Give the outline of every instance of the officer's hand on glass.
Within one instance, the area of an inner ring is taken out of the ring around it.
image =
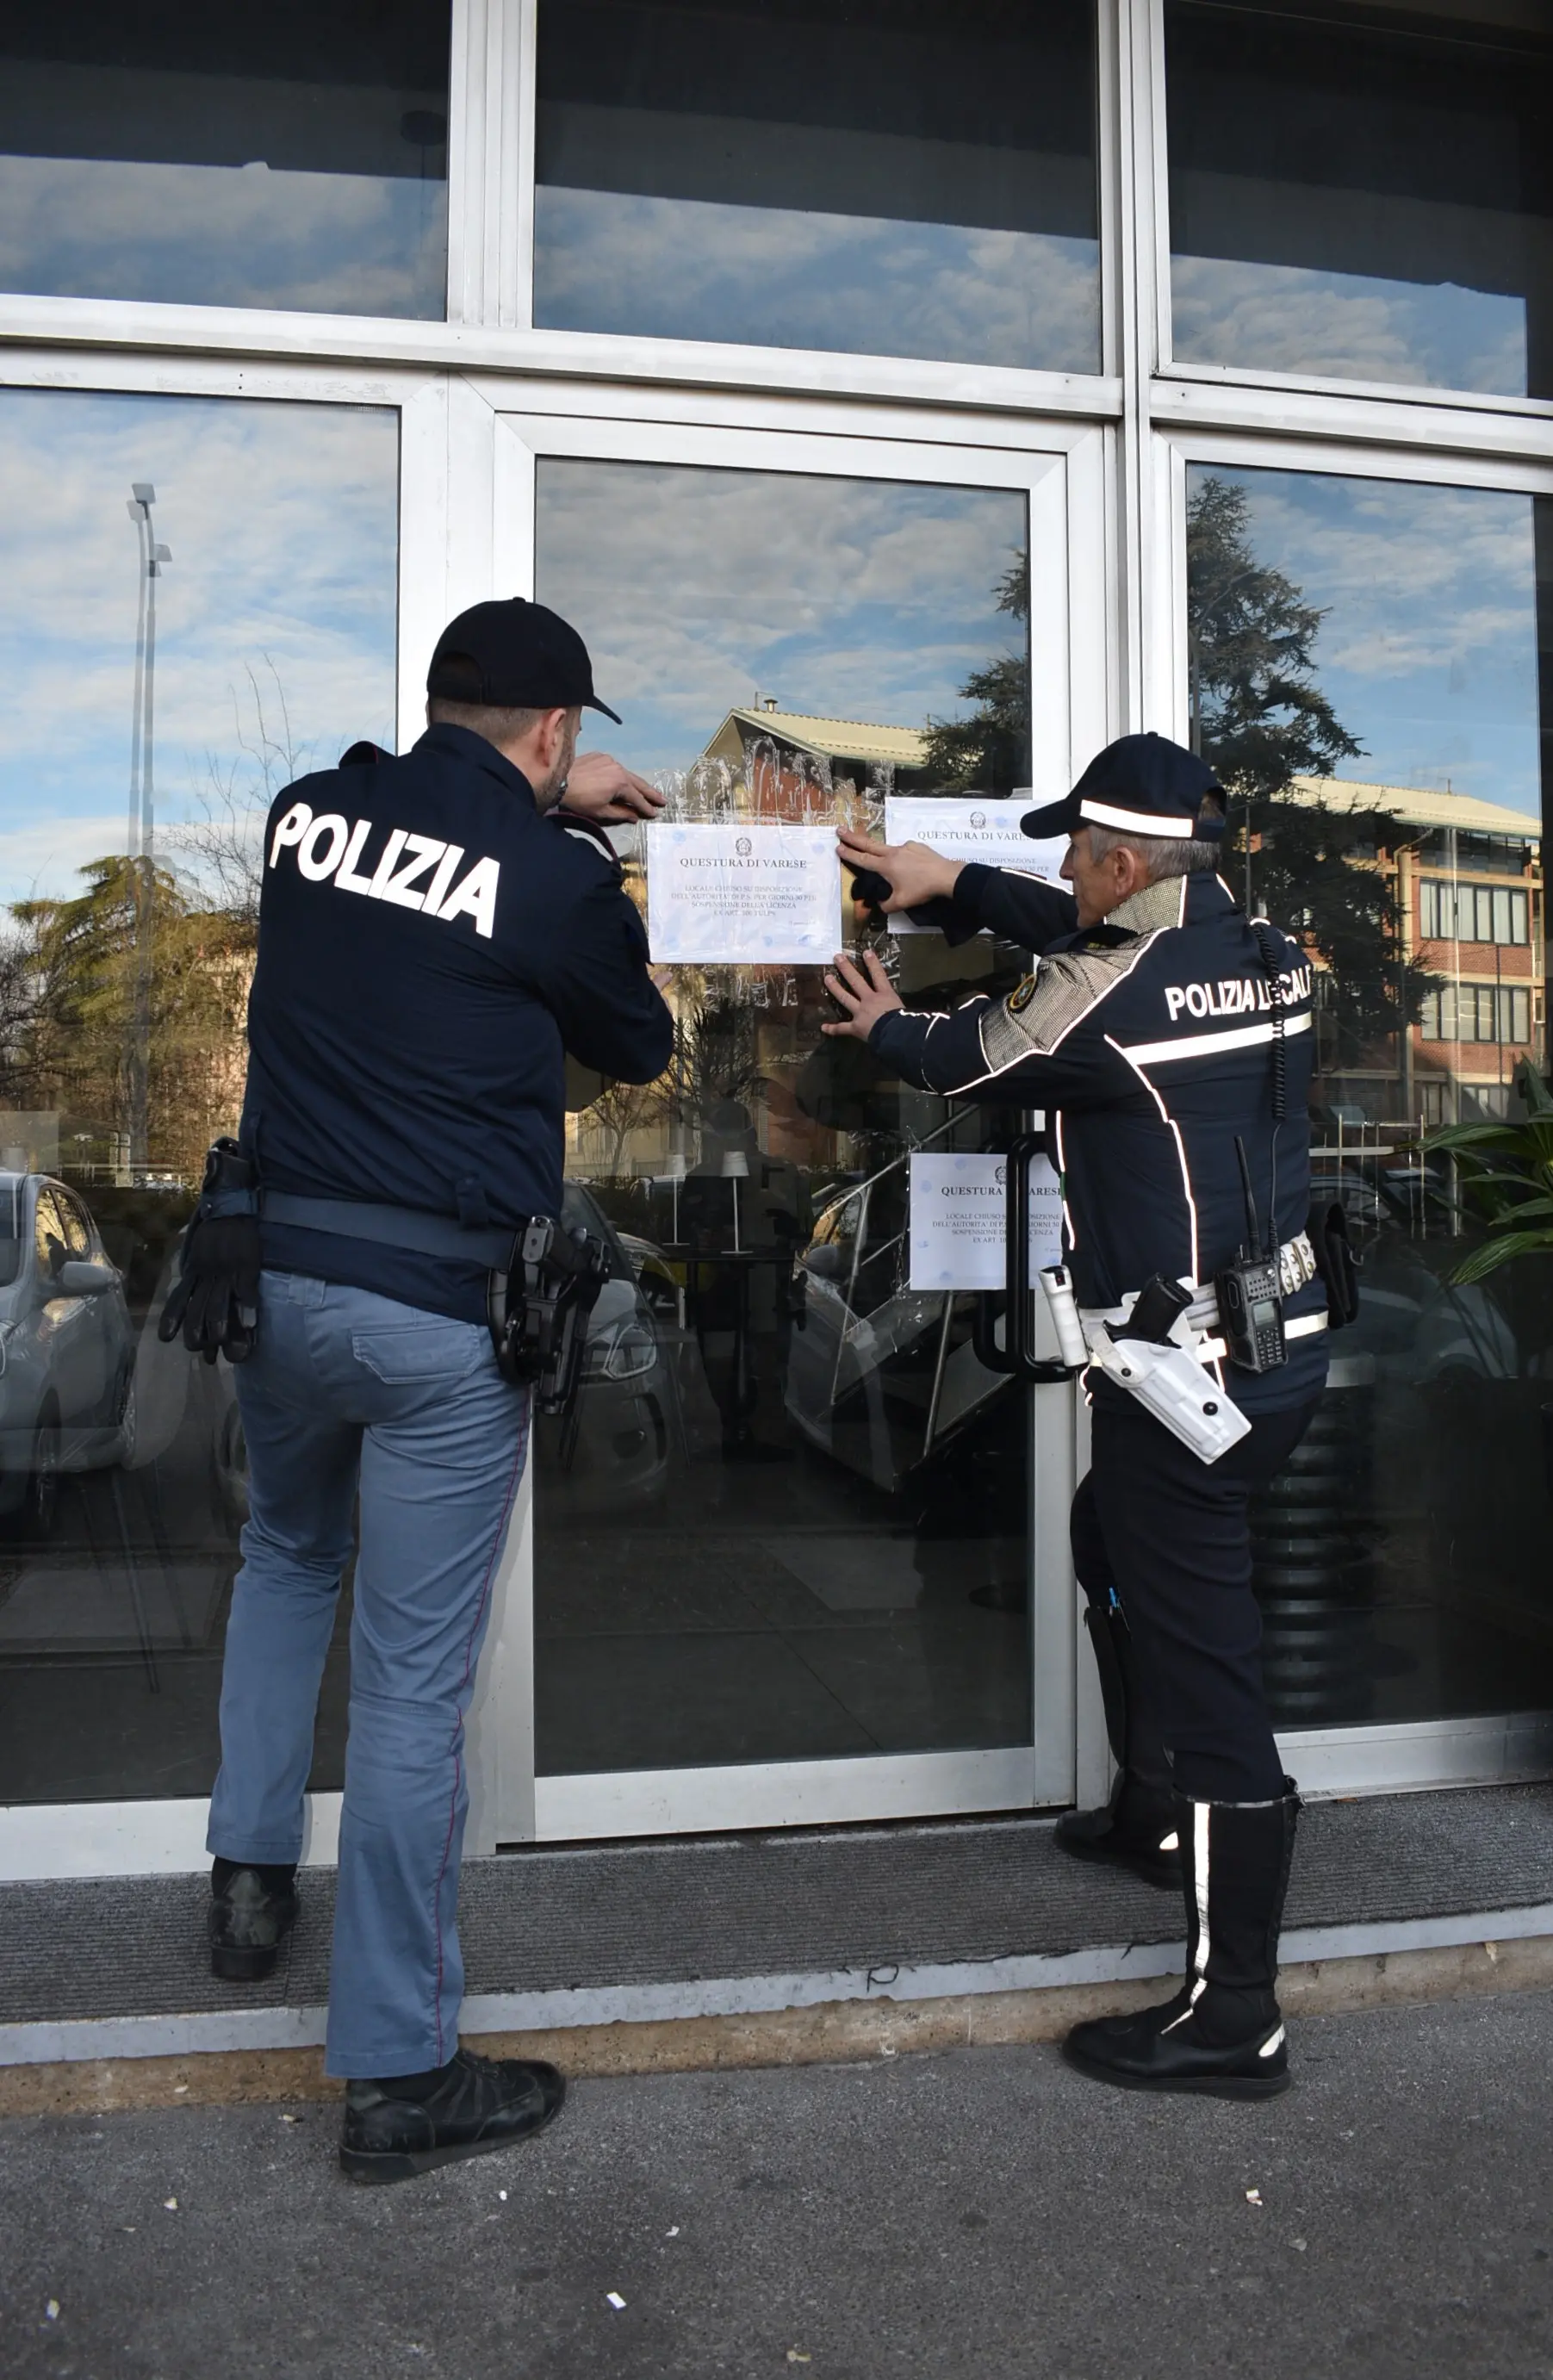
[[[963,863],[948,860],[916,840],[895,847],[862,832],[843,827],[838,831],[838,845],[843,864],[857,873],[880,879],[889,888],[887,896],[869,904],[886,914],[907,909],[952,893]]]
[[[832,971],[826,974],[825,988],[831,1000],[844,1012],[843,1019],[822,1024],[820,1030],[828,1036],[855,1038],[866,1042],[880,1017],[900,1009],[904,1004],[892,986],[880,961],[871,950],[858,961],[838,953]]]
[[[568,771],[563,800],[566,811],[606,824],[654,819],[665,806],[666,796],[648,782],[602,751],[576,755]]]

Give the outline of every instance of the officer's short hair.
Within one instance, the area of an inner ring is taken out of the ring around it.
[[[545,713],[540,708],[508,708],[490,705],[477,698],[483,674],[471,655],[455,654],[441,657],[438,667],[440,675],[456,674],[467,677],[475,698],[466,702],[435,694],[429,698],[428,714],[431,724],[454,724],[467,729],[495,744],[521,741]]]
[[[1150,838],[1091,823],[1087,826],[1092,857],[1098,860],[1113,849],[1124,846],[1135,852],[1145,863],[1150,882],[1175,876],[1218,871],[1222,850],[1218,839]],[[1204,799],[1203,815],[1222,814],[1212,799]]]

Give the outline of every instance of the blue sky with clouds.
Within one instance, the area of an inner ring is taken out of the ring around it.
[[[1325,613],[1315,650],[1317,675],[1341,722],[1365,747],[1365,758],[1344,765],[1347,777],[1428,789],[1451,789],[1539,815],[1540,801],[1533,500],[1523,495],[1330,475],[1195,466],[1191,484],[1210,474],[1248,491],[1250,540],[1259,561],[1283,570]]]
[[[773,693],[784,709],[903,725],[965,713],[959,686],[992,655],[1023,649],[1024,626],[996,608],[995,587],[1028,538],[1026,500],[1016,492],[673,466],[545,459],[539,466],[537,593],[577,624],[590,645],[599,691],[624,716],[625,727],[607,731],[615,748],[642,769],[683,769],[698,755],[730,709]]]
[[[87,859],[125,848],[138,598],[138,538],[125,508],[134,480],[156,485],[155,530],[174,556],[159,584],[155,743],[159,823],[175,833],[215,769],[252,792],[259,781],[238,736],[255,737],[249,668],[266,684],[273,725],[283,687],[302,766],[331,759],[358,735],[393,742],[395,686],[397,534],[397,414],[390,409],[196,398],[9,390],[0,395],[0,664],[7,697],[0,739],[0,901],[75,889],[72,872]]]
[[[1527,392],[1527,301],[1520,296],[1474,290],[1451,283],[1428,284],[1287,265],[1178,255],[1171,261],[1172,347],[1177,358],[1257,370],[1515,395]]]
[[[536,190],[535,321],[548,327],[956,360],[1079,372],[1099,370],[1099,250],[1093,238],[1007,229],[541,186]]]

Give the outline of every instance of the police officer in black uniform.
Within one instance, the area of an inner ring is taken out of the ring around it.
[[[1074,1564],[1086,1593],[1122,1776],[1110,1807],[1063,1823],[1064,1847],[1184,1883],[1189,1965],[1183,1990],[1164,2007],[1074,2029],[1066,2054],[1086,2073],[1122,2084],[1261,2097],[1287,2087],[1288,2054],[1275,1992],[1277,1942],[1299,1803],[1278,1755],[1261,1682],[1259,1614],[1252,1594],[1247,1499],[1287,1461],[1325,1385],[1328,1294],[1310,1238],[1307,1102],[1312,1033],[1310,968],[1294,943],[1241,911],[1216,868],[1224,803],[1212,771],[1190,751],[1153,735],[1126,736],[1096,758],[1067,799],[1024,819],[1029,835],[1070,834],[1063,892],[1013,870],[952,864],[916,844],[889,849],[850,832],[841,840],[864,897],[962,937],[986,928],[1038,953],[1036,969],[1007,999],[977,998],[951,1014],[911,1014],[875,957],[839,959],[828,985],[846,1017],[825,1030],[859,1038],[902,1077],[942,1093],[1043,1107],[1065,1194],[1065,1259],[1092,1413],[1092,1465],[1073,1507]]]
[[[462,1973],[455,1913],[467,1794],[463,1734],[494,1576],[527,1453],[529,1393],[497,1364],[487,1285],[510,1261],[520,1224],[561,1211],[565,1055],[615,1080],[649,1082],[671,1057],[672,1020],[649,975],[645,933],[607,845],[556,823],[559,796],[593,820],[649,815],[659,797],[604,755],[573,765],[581,708],[598,703],[582,638],[544,606],[518,601],[479,603],[443,632],[429,672],[428,733],[401,759],[357,747],[348,765],[289,785],[269,810],[241,1142],[216,1150],[163,1328],[205,1354],[233,1356],[250,1471],[250,1506],[225,1643],[220,1769],[210,1814],[212,1965],[224,1977],[262,1977],[291,1925],[317,1697],[359,1499],[349,1717],[326,2065],[348,2085],[340,2160],[356,2179],[391,2181],[534,2131],[558,2110],[564,2084],[552,2067],[477,2059],[457,2047]]]

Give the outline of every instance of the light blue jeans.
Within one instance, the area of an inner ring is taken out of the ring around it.
[[[298,1858],[319,1692],[359,1491],[359,1536],[350,1645],[349,1720],[326,2052],[327,2071],[344,2079],[416,2073],[443,2063],[455,2049],[464,1977],[456,1928],[457,1885],[467,1798],[463,1734],[496,1570],[527,1454],[528,1395],[502,1379],[487,1330],[355,1288],[265,1271],[256,1353],[234,1373],[249,1460],[250,1505],[226,1635],[221,1707],[222,1762],[212,1801],[208,1850],[240,1862],[284,1863]]]

